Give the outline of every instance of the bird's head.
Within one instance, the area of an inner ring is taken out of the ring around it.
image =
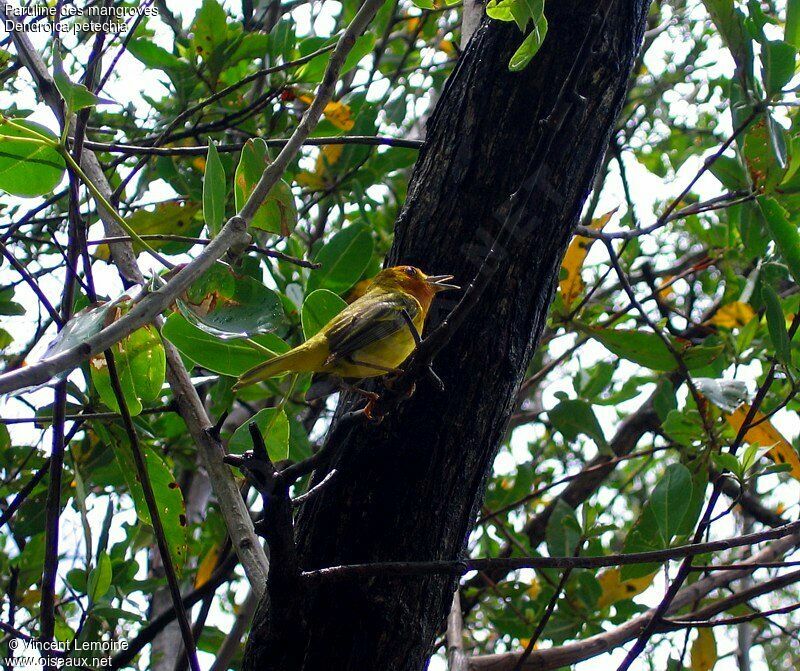
[[[453,279],[453,275],[427,275],[419,269],[413,266],[404,265],[391,267],[383,270],[373,279],[372,286],[391,291],[398,290],[411,294],[425,306],[429,305],[435,294],[441,291],[461,288],[456,285],[447,283]]]

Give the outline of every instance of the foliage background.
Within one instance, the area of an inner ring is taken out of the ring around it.
[[[782,3],[654,2],[644,49],[611,145],[586,210],[584,224],[622,239],[611,243],[647,319],[632,304],[603,244],[577,238],[567,255],[548,328],[521,392],[470,546],[473,556],[571,554],[583,524],[589,554],[611,554],[686,542],[701,511],[707,478],[727,469],[731,490],[745,495],[723,500],[709,534],[716,539],[759,529],[766,519],[796,519],[800,462],[797,458],[796,347],[790,347],[786,329],[797,313],[797,167],[794,78],[798,28]],[[92,107],[86,136],[95,142],[170,148],[133,171],[139,156],[97,149],[114,187],[132,173],[120,194],[119,211],[140,235],[168,236],[148,241],[174,263],[185,262],[201,249],[191,240],[215,236],[263,165],[263,145],[248,138],[288,138],[321,79],[327,56],[234,86],[259,68],[280,65],[326,47],[357,11],[356,2],[225,3],[206,0],[197,8],[158,3],[159,18],[145,18],[105,44],[102,72],[112,73],[97,95],[115,102]],[[254,415],[265,432],[272,459],[303,460],[319,445],[334,404],[303,400],[310,379],[301,378],[281,408],[286,379],[232,394],[233,377],[265,355],[257,346],[218,333],[264,331],[252,339],[275,353],[303,340],[380,268],[417,151],[414,147],[327,144],[303,149],[260,214],[253,244],[231,270],[218,269],[195,287],[161,332],[182,351],[213,418],[231,412],[223,431],[230,453],[249,448],[245,425]],[[93,360],[69,376],[67,413],[104,413],[66,430],[71,434],[64,465],[56,637],[134,637],[149,613],[169,602],[145,506],[134,478],[128,444],[103,362]],[[355,50],[315,136],[379,136],[420,141],[425,120],[460,53],[461,5],[418,5],[387,1]],[[154,329],[139,332],[118,348],[126,397],[142,441],[171,548],[187,592],[202,585],[227,554],[225,529],[196,458],[196,450],[163,382],[163,351]],[[553,572],[522,569],[492,585],[469,575],[462,584],[467,652],[475,654],[524,648],[559,579]],[[622,571],[637,580],[627,592],[612,571],[574,571],[541,638],[554,646],[601,632],[658,603],[665,587],[663,569]],[[34,636],[38,632],[48,476],[44,476],[5,526],[1,558],[5,624]],[[65,282],[67,191],[52,203],[2,195],[2,241],[56,306]],[[1,496],[7,506],[46,462],[53,392],[43,389],[18,392],[3,403]],[[6,371],[37,359],[57,331],[39,300],[7,260],[2,269],[3,361]],[[738,631],[725,626],[653,637],[641,668],[712,668],[734,668]],[[788,613],[749,622],[753,663],[778,670],[797,663],[796,617]],[[733,461],[719,456],[737,436],[728,419],[741,402],[751,402],[774,360],[776,375],[760,407],[770,417],[747,435],[749,445],[775,449],[790,466],[776,469],[760,452],[742,450]],[[214,655],[246,597],[246,583],[236,568],[208,603],[197,649]],[[6,41],[2,102],[5,117],[29,117],[58,132],[53,116],[36,100],[31,80]],[[624,458],[577,512],[558,499],[566,480],[621,444],[639,457]],[[127,289],[107,262],[107,247],[90,244],[95,283],[102,298],[115,299]],[[93,44],[91,34],[63,34],[65,70],[80,79]],[[726,613],[736,615],[798,602],[797,589],[790,586]],[[673,341],[695,382],[690,390],[654,326]],[[92,243],[104,237],[92,201],[80,202]],[[532,544],[529,530],[546,505],[552,512],[545,537]],[[137,662],[142,669],[176,653],[158,643]],[[231,86],[231,92],[169,127],[184,110]],[[316,271],[269,255],[264,250],[322,263]],[[696,182],[691,181],[738,128],[737,138]],[[43,37],[36,43],[53,69],[52,43]],[[11,169],[0,186],[13,192],[21,179]],[[677,521],[657,504],[679,502]],[[206,152],[209,138],[220,144],[218,162]],[[144,267],[159,273],[159,262],[141,253]],[[632,430],[647,412],[657,417],[642,430]],[[84,291],[77,291],[76,311],[89,304]],[[753,580],[764,580],[778,569],[762,569]],[[678,195],[672,221],[662,215]]]

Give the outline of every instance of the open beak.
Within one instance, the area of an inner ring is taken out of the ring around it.
[[[459,285],[449,284],[448,281],[453,279],[454,275],[439,275],[435,276],[427,276],[426,282],[434,288],[436,292],[453,289],[460,289]]]

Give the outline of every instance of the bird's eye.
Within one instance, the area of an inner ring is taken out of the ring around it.
[[[405,268],[405,272],[408,276],[413,277],[417,276],[416,275],[416,269],[413,267],[411,267],[410,266]]]

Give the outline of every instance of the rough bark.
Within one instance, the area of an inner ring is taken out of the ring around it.
[[[643,0],[619,0],[614,5],[578,87],[588,102],[569,118],[546,163],[547,184],[538,190],[533,211],[501,262],[489,291],[434,363],[447,389],[441,394],[427,379],[419,382],[415,396],[380,424],[362,424],[329,433],[334,454],[322,472],[336,467],[339,475],[303,507],[297,523],[299,558],[305,570],[344,563],[396,560],[452,559],[461,556],[484,492],[485,482],[511,413],[518,387],[543,327],[563,254],[605,150],[642,37],[647,5]],[[584,38],[597,2],[548,2],[549,35],[532,64],[520,73],[508,72],[507,63],[522,39],[516,26],[483,21],[446,87],[428,126],[427,141],[416,164],[388,263],[412,263],[431,273],[452,272],[463,286],[473,277],[503,217],[506,200],[519,184],[545,119]],[[422,579],[386,578],[338,582],[296,596],[304,601],[293,632],[276,635],[277,604],[264,601],[256,616],[245,656],[245,669],[361,671],[366,669],[417,670],[425,666],[435,634],[446,617],[454,589],[454,580],[439,576]],[[439,309],[429,319],[435,323],[449,306],[440,296]]]

